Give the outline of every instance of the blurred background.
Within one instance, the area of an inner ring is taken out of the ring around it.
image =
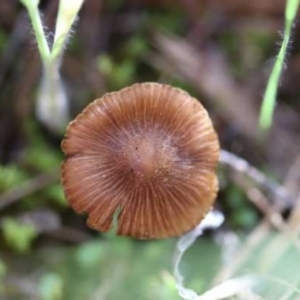
[[[137,82],[154,81],[181,87],[200,100],[209,112],[219,136],[222,148],[235,154],[265,174],[267,179],[278,183],[274,191],[273,182],[260,185],[248,174],[249,168],[239,173],[235,160],[229,166],[221,162],[219,170],[220,190],[215,207],[225,215],[225,221],[220,228],[205,232],[186,253],[181,264],[181,272],[185,279],[185,285],[200,294],[217,284],[237,276],[257,274],[261,283],[254,292],[263,299],[300,299],[300,243],[299,239],[300,209],[299,201],[300,187],[300,27],[296,24],[279,90],[272,130],[264,136],[258,126],[259,111],[267,80],[282,41],[285,0],[219,0],[85,0],[62,60],[61,75],[68,98],[70,121],[88,104],[108,91],[114,91]],[[162,300],[179,299],[173,275],[173,260],[177,239],[142,241],[95,232],[85,225],[85,216],[77,216],[68,206],[61,187],[59,171],[63,156],[59,146],[63,135],[41,121],[35,107],[42,71],[40,58],[26,9],[16,0],[1,0],[0,9],[0,276],[0,299],[47,299],[51,300],[72,299],[133,299]],[[49,44],[52,43],[59,0],[40,0],[40,6]],[[289,197],[282,197],[275,191],[285,188]]]

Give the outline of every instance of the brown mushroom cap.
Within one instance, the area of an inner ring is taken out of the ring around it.
[[[117,233],[143,239],[161,238],[179,235],[193,228],[200,222],[210,209],[216,196],[218,185],[216,170],[219,154],[219,142],[207,112],[199,102],[181,89],[155,83],[141,83],[123,89],[118,92],[109,93],[91,103],[68,127],[62,146],[66,158],[62,166],[62,181],[67,200],[77,213],[88,212],[88,226],[101,231],[108,231],[112,225],[113,215],[116,209],[120,208]]]

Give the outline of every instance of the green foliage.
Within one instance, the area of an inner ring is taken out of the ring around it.
[[[183,259],[180,265],[181,272],[184,276],[186,284],[184,285],[188,288],[190,288],[200,294],[206,291],[210,287],[216,273],[219,269],[222,264],[221,259],[221,249],[215,242],[208,238],[201,236],[196,243],[189,248],[184,255]]]
[[[171,274],[171,259],[175,245],[175,240],[165,240],[149,242],[136,242],[129,238],[115,237],[111,237],[107,240],[102,238],[95,238],[91,241],[77,246],[72,247],[47,248],[42,251],[32,253],[32,257],[27,257],[27,260],[39,260],[39,265],[44,267],[44,275],[42,278],[46,277],[50,274],[50,279],[43,290],[50,290],[50,283],[57,282],[55,290],[61,291],[60,298],[42,298],[47,299],[79,300],[86,299],[102,299],[117,300],[121,299],[160,300],[179,300],[177,294],[174,280]],[[200,248],[200,243],[190,251],[195,258]],[[199,269],[194,269],[194,275],[199,273]],[[56,280],[51,279],[54,273]]]
[[[149,51],[149,47],[148,42],[143,35],[139,34],[129,39],[125,46],[125,50],[124,48],[125,53],[127,56],[133,58],[131,59],[136,59],[145,56]]]
[[[27,252],[30,248],[31,244],[33,240],[37,235],[37,233],[34,227],[30,224],[22,224],[18,222],[13,218],[8,217],[3,220],[2,227],[4,237],[8,245],[16,251],[20,253],[22,253]]]
[[[53,146],[46,142],[45,138],[40,131],[35,122],[28,121],[26,125],[26,132],[29,138],[29,143],[28,147],[24,150],[24,159],[25,163],[33,168],[38,171],[50,171],[57,167],[59,167],[61,163],[63,157],[60,149],[53,148]]]
[[[299,256],[299,237],[293,235],[289,235],[282,232],[276,232],[266,225],[252,233],[245,242],[240,252],[236,254],[234,262],[227,271],[227,275],[230,274],[235,277],[247,274],[254,274],[258,280],[254,287],[254,290],[258,299],[298,300],[300,297],[300,278],[299,271],[300,267]]]
[[[89,242],[70,247],[47,247],[29,252],[26,256],[27,267],[26,276],[33,278],[32,274],[36,274],[36,261],[38,263],[41,274],[36,282],[41,300],[61,300],[103,299],[116,300],[122,299],[157,300],[179,300],[172,271],[172,258],[175,247],[175,239],[144,242],[137,241],[127,238],[111,236],[107,239],[103,238],[94,238]],[[220,248],[209,238],[203,238],[194,244],[185,255],[181,265],[182,273],[186,278],[187,285],[200,292],[208,288],[214,275],[220,264]]]
[[[1,54],[4,49],[5,49],[6,45],[7,37],[5,31],[2,29],[0,29],[0,52]]]
[[[105,250],[102,246],[102,244],[97,241],[91,241],[93,242],[86,243],[82,245],[75,250],[75,260],[78,264],[79,268],[86,269],[94,268],[92,267],[99,262],[99,260],[103,259],[105,254]]]
[[[118,58],[113,59],[112,54],[103,54],[97,57],[97,65],[100,72],[105,75],[108,83],[111,90],[119,89],[139,81],[141,80],[138,77],[138,69],[141,62],[147,55],[149,51],[149,46],[146,38],[141,34],[137,34],[126,42],[125,45],[122,45],[121,51],[119,51],[115,54]]]
[[[13,187],[17,186],[19,184],[27,178],[27,174],[17,165],[15,164],[10,164],[6,166],[0,166],[0,192],[4,192],[8,190]]]
[[[43,195],[53,201],[53,203],[57,204],[58,206],[65,207],[67,206],[67,202],[61,185],[60,183],[55,183],[45,188],[43,192]]]
[[[118,89],[131,84],[132,83],[134,79],[135,67],[134,63],[130,60],[125,60],[122,62],[118,63],[113,61],[109,55],[101,55],[98,59],[98,67],[100,71],[104,74],[111,84],[115,89]]]
[[[155,12],[155,13],[147,15],[149,24],[155,24],[155,27],[159,30],[165,32],[171,32],[177,34],[183,34],[185,26],[186,18],[185,20],[185,16],[174,4],[174,6],[165,11],[160,8],[160,10]]]
[[[55,151],[49,147],[45,145],[39,145],[41,146],[31,147],[33,148],[28,148],[25,154],[27,163],[35,167],[37,170],[42,171],[48,171],[54,168],[59,166],[61,161],[61,154]]]
[[[3,294],[4,288],[3,280],[5,275],[6,275],[7,271],[7,269],[5,264],[0,258],[0,297]]]
[[[23,152],[22,159],[18,162],[9,164],[4,166],[0,166],[0,192],[5,193],[12,189],[21,187],[29,182],[33,176],[46,173],[51,173],[56,169],[58,170],[62,160],[62,152],[58,149],[54,149],[53,146],[47,143],[34,122],[28,122],[26,125],[26,131],[29,138],[27,147]],[[33,207],[37,205],[45,205],[45,199],[49,200],[58,205],[64,207],[66,206],[66,202],[61,185],[58,181],[47,187],[21,199],[24,208]]]
[[[0,278],[4,278],[3,277],[6,273],[6,267],[3,261],[1,259],[0,261]]]
[[[39,286],[40,293],[41,297],[42,300],[60,300],[64,298],[62,298],[63,292],[63,283],[62,279],[59,275],[52,273],[48,273],[43,276],[40,281]]]
[[[253,28],[242,29],[244,30],[240,32],[238,28],[226,30],[223,34],[218,37],[218,41],[221,47],[226,54],[226,58],[230,65],[230,69],[235,78],[239,80],[247,80],[250,72],[255,69],[259,69],[265,63],[265,59],[274,51],[274,34],[270,34],[268,30]]]
[[[117,10],[121,8],[123,4],[123,0],[111,0],[107,2],[106,1],[106,5],[108,5],[109,9],[112,10]]]
[[[60,167],[63,157],[61,151],[58,149],[54,149],[53,146],[46,142],[45,138],[43,137],[41,133],[38,129],[37,124],[33,122],[28,122],[26,125],[26,131],[29,137],[29,143],[27,148],[25,149],[23,157],[23,164],[27,166],[29,170],[33,170],[39,174],[42,173],[51,172],[55,169]],[[33,194],[29,200],[33,200],[35,198],[39,199],[38,203],[43,204],[40,199],[50,199],[54,203],[60,206],[65,207],[67,203],[61,186],[60,182],[56,182],[51,185],[36,193],[36,195]],[[30,178],[32,175],[28,173],[24,173],[24,178]],[[19,170],[21,168],[16,168]]]
[[[235,228],[239,228],[250,229],[254,228],[257,223],[259,219],[259,216],[257,212],[247,199],[243,191],[234,185],[230,185],[227,190],[227,194],[228,196],[226,204],[228,205],[228,208],[231,212],[227,219],[228,223]]]

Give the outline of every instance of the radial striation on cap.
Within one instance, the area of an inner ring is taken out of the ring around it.
[[[111,228],[114,214],[118,207],[120,210],[117,233],[143,239],[163,238],[180,235],[196,226],[204,217],[210,209],[215,199],[218,188],[216,169],[219,156],[219,142],[207,112],[200,103],[183,90],[166,85],[154,83],[141,83],[123,89],[118,92],[109,93],[91,103],[68,127],[61,146],[66,158],[62,165],[62,182],[66,198],[75,211],[79,213],[88,213],[88,225],[97,230],[106,232]]]

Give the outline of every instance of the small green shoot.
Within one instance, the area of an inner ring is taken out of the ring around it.
[[[32,23],[33,29],[35,33],[36,38],[38,47],[41,57],[44,62],[47,61],[50,55],[50,51],[46,38],[41,19],[38,10],[39,0],[20,0],[21,2],[26,8],[28,12],[30,19]]]
[[[259,125],[261,129],[265,130],[269,130],[272,124],[274,111],[276,103],[277,90],[279,83],[281,74],[284,67],[286,57],[289,44],[291,37],[292,30],[299,4],[299,0],[287,0],[285,14],[285,22],[284,35],[283,42],[277,57],[267,85],[262,104],[259,119]]]
[[[117,235],[118,227],[118,219],[120,215],[122,210],[121,207],[117,207],[113,215],[112,225],[109,231],[106,235],[109,237],[115,237]]]
[[[44,30],[41,18],[38,10],[39,0],[20,0],[27,9],[32,25],[34,33],[36,37],[38,49],[43,63],[43,76],[40,85],[36,108],[37,117],[52,131],[59,134],[62,132],[69,121],[68,102],[67,96],[59,71],[61,63],[61,58],[73,24],[82,5],[84,0],[60,0],[53,44],[50,46],[47,41],[47,35]]]

